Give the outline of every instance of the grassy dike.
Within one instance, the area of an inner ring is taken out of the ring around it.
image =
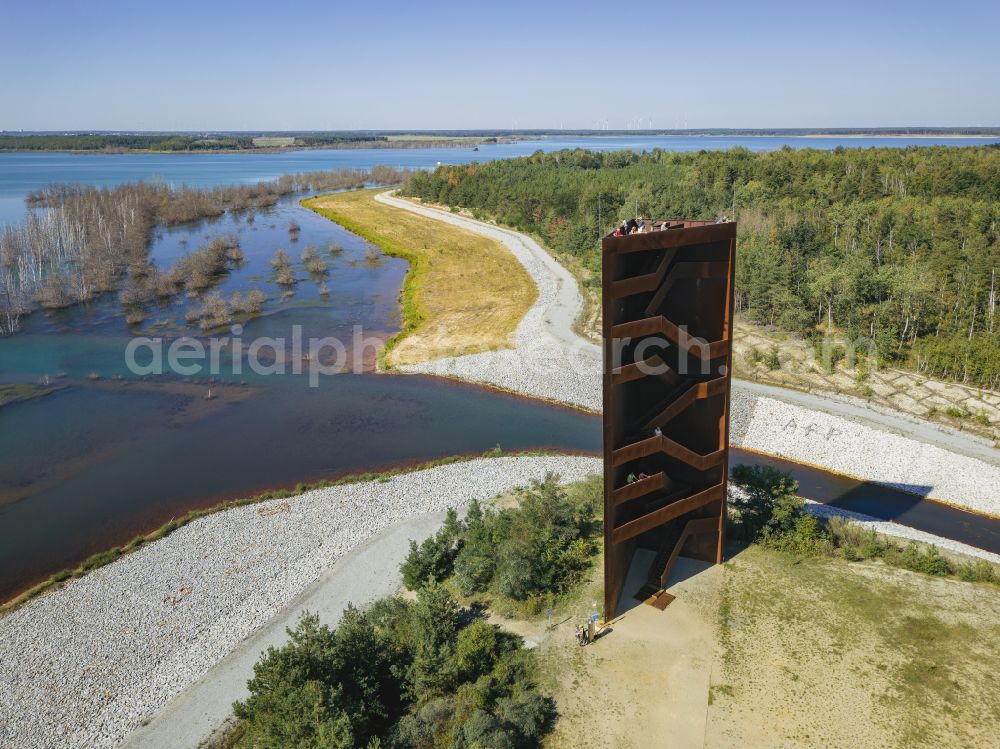
[[[510,345],[516,327],[537,297],[537,290],[527,271],[500,242],[374,201],[377,189],[340,193],[302,200],[302,205],[335,222],[379,247],[387,254],[405,259],[410,265],[401,293],[403,325],[399,333],[389,340],[380,357],[380,365],[384,368],[497,349]]]
[[[585,266],[579,258],[567,252],[559,251],[551,245],[551,238],[525,227],[519,227],[503,222],[494,214],[479,210],[421,200],[402,193],[398,197],[412,200],[416,203],[446,211],[478,221],[491,222],[502,228],[530,237],[576,279],[584,306],[582,312],[573,324],[573,329],[580,337],[599,345],[602,339],[601,324],[602,311],[601,306],[601,281],[599,272],[595,272]]]
[[[297,484],[294,488],[270,490],[250,497],[225,501],[204,509],[192,510],[177,518],[173,518],[152,532],[137,536],[128,543],[92,555],[75,568],[62,570],[10,600],[0,604],[0,616],[69,580],[81,577],[88,573],[169,535],[176,530],[200,518],[228,510],[278,499],[290,498],[311,491],[333,487],[370,481],[386,481],[394,476],[420,471],[444,465],[463,462],[480,458],[518,457],[539,456],[553,453],[542,451],[503,452],[498,447],[481,455],[462,455],[446,457],[414,465],[397,468],[381,472],[370,472],[349,475],[333,480]]]
[[[403,328],[388,341],[380,356],[381,368],[498,348],[508,344],[520,320],[536,299],[538,292],[526,270],[501,243],[429,219],[377,203],[374,199],[377,189],[340,193],[303,200],[301,204],[380,247],[387,254],[405,259],[410,265],[401,293]],[[63,570],[0,606],[0,615],[68,580],[77,578],[163,537],[201,517],[250,504],[295,496],[305,492],[344,484],[385,479],[391,476],[466,460],[471,456],[456,456],[381,473],[366,473],[262,493],[251,497],[227,501],[174,518],[153,532],[135,537],[129,543],[92,555],[75,568]],[[4,391],[1,402],[14,402],[13,392]],[[497,451],[488,453],[486,457],[510,456]],[[539,455],[545,453],[535,451],[515,455]]]

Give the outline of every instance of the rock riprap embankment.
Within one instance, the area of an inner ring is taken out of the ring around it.
[[[731,430],[732,444],[799,462],[815,465],[836,472],[888,485],[913,493],[931,497],[987,514],[1000,515],[1000,468],[997,464],[919,440],[893,429],[881,428],[847,417],[752,393],[734,383]]]
[[[30,602],[0,619],[0,747],[49,749],[53,747],[113,747],[288,604],[340,556],[391,525],[419,515],[465,505],[471,498],[489,498],[554,472],[570,481],[602,470],[596,458],[544,456],[477,459],[394,476],[386,480],[344,485],[216,513],[192,522],[163,539]]]
[[[596,411],[602,409],[601,370],[601,353],[599,348],[573,332],[573,324],[583,309],[583,301],[575,278],[530,237],[490,224],[396,198],[390,192],[375,196],[378,201],[423,215],[487,236],[504,244],[525,268],[537,286],[538,296],[516,329],[512,348],[453,357],[401,367],[402,371],[442,375],[491,385],[515,392],[579,406]]]

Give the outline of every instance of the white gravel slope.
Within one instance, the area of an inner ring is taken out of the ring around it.
[[[390,525],[412,517],[467,503],[472,498],[488,498],[554,471],[570,481],[601,470],[599,459],[572,457],[513,457],[471,460],[401,475],[388,480],[347,485],[217,513],[193,522],[165,538],[34,601],[0,619],[0,748],[112,747],[199,678],[243,640],[282,610],[342,555]]]
[[[771,397],[756,395],[734,387],[732,444],[799,462],[815,465],[840,473],[884,484],[992,515],[1000,515],[1000,467],[994,462],[963,454],[914,438],[903,432],[855,419]],[[971,443],[969,447],[982,447]]]
[[[902,432],[898,418],[837,400],[734,380],[732,411],[732,444],[927,495],[981,512],[1000,515],[1000,460],[993,449],[959,434],[930,433],[928,424],[908,424]],[[375,200],[487,236],[503,242],[524,266],[539,288],[538,299],[517,328],[514,349],[450,358],[402,368],[406,371],[425,372],[492,384],[510,390],[583,406],[596,411],[601,410],[601,350],[573,333],[572,325],[583,306],[575,278],[531,238],[508,229],[381,193]]]
[[[447,358],[425,363],[400,367],[402,371],[435,374],[488,384],[508,390],[601,411],[601,349],[573,332],[573,324],[583,308],[583,301],[574,277],[536,242],[527,236],[487,223],[397,198],[388,192],[375,195],[377,201],[462,228],[499,241],[505,245],[523,265],[538,287],[538,297],[515,330],[515,348]]]

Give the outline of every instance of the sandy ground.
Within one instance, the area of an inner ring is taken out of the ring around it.
[[[714,666],[704,746],[719,749],[751,747],[763,749],[844,747],[858,749],[962,747],[966,749],[996,747],[996,727],[1000,714],[1000,691],[994,686],[1000,655],[995,645],[1000,629],[1000,588],[921,575],[872,563],[853,564],[831,559],[800,560],[753,547],[726,563],[719,612],[719,646]]]
[[[522,620],[491,614],[490,621],[524,638],[528,647],[535,648],[540,661],[542,687],[554,697],[560,717],[544,745],[553,749],[574,749],[594,746],[621,749],[656,747],[703,747],[714,658],[717,650],[717,613],[724,569],[681,557],[675,566],[667,589],[678,598],[663,612],[624,596],[621,614],[607,626],[598,639],[582,649],[574,640],[574,628],[598,610],[603,594],[602,563],[596,562],[591,579],[573,600],[560,602],[550,619]],[[649,560],[644,558],[634,568],[625,590],[639,589]]]
[[[993,677],[1000,664],[995,642],[1000,630],[1000,588],[930,577],[873,563],[849,564],[838,559],[805,560],[752,547],[715,568],[681,557],[667,587],[677,598],[662,612],[640,603],[625,611],[598,641],[582,649],[573,642],[573,626],[586,617],[602,582],[598,573],[576,601],[558,612],[554,622],[492,619],[523,637],[538,650],[547,684],[561,716],[545,745],[554,749],[585,747],[689,749],[885,749],[994,748],[1000,700]]]
[[[566,749],[587,746],[615,747],[623,749],[655,747],[702,747],[705,735],[708,697],[716,644],[715,614],[723,569],[681,557],[673,570],[668,591],[678,597],[664,612],[623,597],[624,613],[609,624],[610,631],[590,645],[580,649],[572,640],[572,622],[567,623],[547,657],[563,665],[554,693],[561,718],[546,745]],[[643,581],[634,577],[625,589],[637,588]]]

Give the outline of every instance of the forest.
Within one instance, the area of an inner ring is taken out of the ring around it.
[[[255,666],[247,698],[233,705],[238,724],[223,745],[235,749],[389,749],[536,749],[556,718],[553,703],[537,687],[538,660],[519,638],[460,607],[443,585],[431,583],[421,589],[412,603],[400,597],[381,599],[364,612],[348,606],[335,630],[321,624],[317,616],[305,614],[282,648],[271,647]]]
[[[584,283],[600,285],[600,238],[629,217],[712,219],[725,215],[738,220],[736,307],[748,320],[819,339],[830,334],[873,345],[880,362],[983,387],[1000,387],[1000,325],[996,319],[1000,261],[1000,147],[995,146],[775,150],[757,153],[742,148],[691,153],[562,151],[482,164],[442,166],[432,172],[412,174],[403,191],[420,199],[468,209],[539,237],[553,250],[576,257],[589,276]]]

